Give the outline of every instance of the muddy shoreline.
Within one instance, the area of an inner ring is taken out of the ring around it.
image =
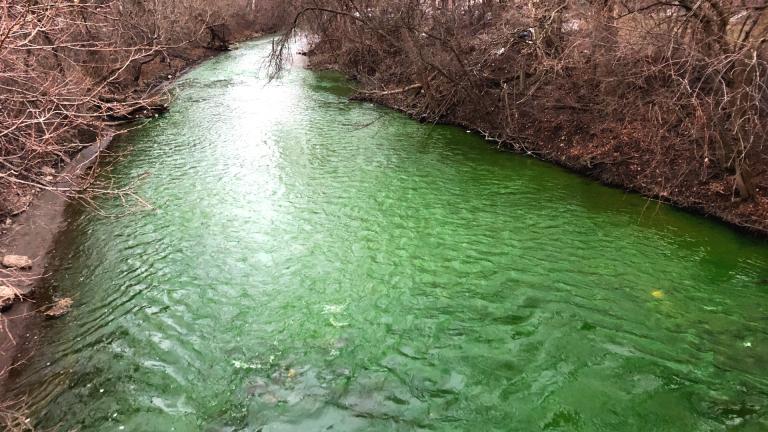
[[[5,283],[17,289],[22,298],[0,315],[0,326],[5,332],[0,338],[0,385],[13,366],[21,361],[18,357],[28,342],[33,323],[42,320],[41,312],[51,305],[40,301],[35,292],[40,280],[45,276],[46,265],[56,237],[62,227],[64,220],[64,211],[69,200],[55,189],[66,188],[70,180],[81,175],[97,161],[101,152],[111,144],[114,133],[81,151],[65,168],[60,174],[61,181],[52,190],[44,190],[34,199],[30,208],[18,215],[0,241],[0,255],[11,254],[26,256],[32,260],[32,267],[24,270],[13,270],[7,269],[0,272],[0,284]]]

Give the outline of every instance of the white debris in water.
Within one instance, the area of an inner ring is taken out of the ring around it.
[[[253,364],[242,362],[237,360],[233,360],[232,363],[236,369],[258,369],[262,366],[261,365],[257,363]]]
[[[347,322],[337,322],[332,318],[328,321],[335,327],[344,327],[349,326],[349,323]]]
[[[751,347],[752,347],[752,343],[748,341],[743,343],[743,346],[748,348]]]
[[[343,312],[347,305],[348,304],[338,305],[333,304],[323,305],[323,314],[338,314]]]

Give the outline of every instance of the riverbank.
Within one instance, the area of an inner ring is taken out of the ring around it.
[[[648,198],[651,205],[668,204],[701,216],[714,219],[744,234],[768,240],[768,178],[761,176],[757,181],[756,195],[750,201],[736,198],[733,177],[724,177],[715,181],[680,183],[671,178],[677,173],[677,167],[687,161],[678,159],[662,167],[657,167],[658,161],[642,158],[644,142],[635,137],[622,137],[617,135],[620,125],[601,122],[594,113],[591,119],[549,112],[525,125],[521,134],[510,142],[498,125],[503,122],[502,118],[473,115],[471,107],[462,107],[461,114],[432,120],[433,123],[456,126],[478,133],[504,150],[525,155],[557,165],[608,186],[640,194]],[[399,95],[377,96],[374,88],[362,86],[353,98],[378,104],[401,112],[418,121],[425,121],[425,112],[413,109],[411,97]],[[613,127],[613,131],[600,138],[593,129],[609,130]],[[316,68],[339,70],[332,65],[325,64]],[[647,132],[638,124],[637,134]],[[349,71],[339,71],[352,78]]]
[[[22,206],[18,211],[4,216],[0,228],[0,258],[6,255],[17,255],[27,257],[32,261],[31,267],[23,269],[0,268],[0,286],[10,286],[17,294],[0,314],[0,402],[4,397],[2,384],[15,366],[24,362],[34,351],[35,332],[45,318],[43,314],[56,301],[47,293],[36,292],[40,282],[46,275],[47,256],[52,252],[54,241],[62,226],[65,207],[72,199],[77,200],[77,196],[71,196],[70,189],[78,190],[81,179],[98,160],[111,143],[120,126],[119,123],[110,129],[105,137],[71,156],[71,160],[58,169],[49,171],[50,178],[57,180],[48,189],[28,188],[14,192]],[[163,92],[177,79],[199,64],[225,51],[197,48],[176,51],[175,62],[159,62],[146,65],[142,79],[137,82],[137,91],[151,87],[158,93]],[[163,98],[163,106],[146,107],[146,111],[134,113],[137,120],[166,109],[166,103],[171,103],[171,99]],[[260,37],[263,33],[242,31],[232,37],[233,44]]]
[[[528,118],[519,120],[520,131],[511,136],[504,125],[507,120],[503,104],[492,105],[478,111],[475,103],[456,104],[446,113],[436,116],[424,107],[429,96],[421,92],[383,92],[369,82],[357,81],[360,86],[354,99],[372,102],[404,113],[417,120],[456,126],[477,132],[503,149],[537,158],[560,166],[609,186],[641,194],[656,202],[669,204],[702,216],[716,219],[743,233],[768,239],[768,170],[760,169],[752,180],[755,186],[753,196],[746,200],[739,196],[736,176],[716,173],[714,168],[711,177],[702,178],[690,175],[684,167],[697,162],[692,155],[678,149],[670,149],[670,159],[659,159],[659,152],[649,152],[653,137],[652,125],[639,122],[628,127],[624,119],[607,117],[601,112],[566,106],[538,110]],[[358,77],[355,71],[329,61],[326,55],[315,57],[310,53],[315,69],[337,70],[354,80]],[[390,86],[399,90],[407,87],[411,81],[393,81]]]
[[[458,3],[437,8],[425,5],[414,11],[399,6],[360,13],[342,2],[327,0],[322,7],[308,6],[296,21],[316,32],[315,44],[309,54],[315,67],[338,70],[360,84],[358,98],[398,109],[423,122],[452,124],[475,130],[507,149],[561,165],[604,183],[724,221],[734,227],[765,237],[768,233],[768,113],[765,102],[768,95],[768,48],[758,36],[768,34],[768,16],[752,9],[705,7],[699,12],[703,18],[692,21],[682,6],[665,9],[664,5],[636,8],[627,3],[607,6],[564,4],[560,2],[511,2],[507,5]],[[333,25],[326,25],[329,14],[337,18]],[[676,32],[673,28],[693,28],[691,32]],[[748,24],[754,31],[738,33]],[[717,28],[705,24],[717,22]]]
[[[19,269],[0,269],[0,285],[11,286],[17,295],[11,300],[15,302],[7,307],[0,315],[0,385],[12,367],[24,359],[16,358],[24,349],[35,327],[34,323],[43,319],[41,313],[51,306],[34,293],[39,281],[44,277],[47,260],[56,236],[60,230],[63,222],[63,215],[68,199],[57,189],[66,190],[80,176],[96,162],[101,152],[109,146],[113,136],[109,136],[101,141],[92,145],[79,153],[59,174],[63,180],[49,190],[45,190],[36,196],[27,210],[23,212],[5,226],[0,239],[0,256],[12,254],[27,257],[31,260],[32,264],[29,268]]]

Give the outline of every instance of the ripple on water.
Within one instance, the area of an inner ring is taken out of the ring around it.
[[[30,395],[40,425],[82,430],[182,431],[431,430],[595,430],[768,430],[768,312],[768,290],[754,281],[768,277],[768,248],[706,221],[663,206],[650,209],[642,199],[597,185],[536,161],[498,152],[464,130],[421,124],[372,105],[346,101],[348,86],[337,75],[296,70],[269,87],[255,71],[270,43],[262,39],[201,66],[177,83],[178,98],[170,113],[127,135],[118,144],[131,150],[104,174],[124,186],[148,172],[138,191],[155,208],[111,219],[73,207],[52,259],[49,283],[56,295],[76,297],[76,307],[62,320],[47,323],[42,352],[20,371],[13,387]],[[103,199],[104,210],[120,210],[118,200]]]

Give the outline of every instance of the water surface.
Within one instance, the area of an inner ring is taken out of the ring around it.
[[[40,425],[87,431],[631,431],[768,431],[768,287],[755,282],[768,276],[768,248],[715,223],[608,188],[540,162],[501,152],[465,130],[420,124],[390,110],[347,100],[349,86],[336,75],[297,70],[268,86],[258,68],[271,43],[261,39],[206,63],[177,83],[178,99],[171,112],[124,137],[115,147],[126,154],[103,173],[124,186],[146,173],[137,190],[155,208],[114,219],[72,206],[52,262],[49,284],[55,295],[74,297],[77,305],[67,317],[47,324],[41,351],[15,380],[16,391],[29,393]],[[124,210],[119,199],[102,199],[106,213]]]

